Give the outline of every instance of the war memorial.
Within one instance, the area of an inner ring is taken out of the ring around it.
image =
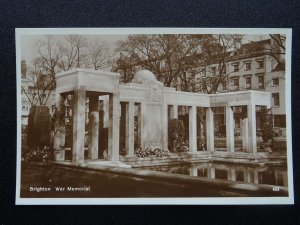
[[[270,93],[250,90],[249,91],[214,94],[191,93],[177,91],[173,88],[163,86],[150,71],[144,70],[137,72],[131,83],[119,84],[119,75],[116,73],[77,69],[56,75],[57,85],[56,91],[57,101],[57,109],[64,112],[63,103],[68,95],[72,95],[72,145],[71,164],[76,165],[92,163],[110,162],[112,166],[127,166],[126,161],[135,161],[135,138],[138,138],[140,148],[150,148],[168,149],[168,120],[178,118],[178,106],[187,106],[189,122],[188,152],[189,156],[200,160],[204,158],[217,157],[254,161],[264,160],[268,158],[267,153],[257,153],[256,119],[256,106],[264,106],[268,108],[272,105]],[[227,151],[215,155],[214,136],[214,107],[226,107],[226,141]],[[196,115],[198,106],[206,109],[206,149],[199,154],[197,140],[197,128]],[[235,152],[234,143],[234,127],[233,107],[242,106],[244,113],[242,120],[242,154]],[[56,132],[54,144],[56,151],[56,162],[65,162],[65,151],[60,148],[64,145],[64,136],[63,132],[65,124],[62,115],[60,120],[56,121]],[[127,151],[125,159],[120,162],[119,149],[120,132],[119,131],[120,123],[119,119],[121,115],[120,104],[124,104],[126,121],[125,132],[125,140]],[[98,159],[98,140],[101,135],[99,131],[99,122],[108,126],[108,141],[107,156],[103,159]],[[89,99],[88,132],[88,154],[84,154],[85,132],[85,110],[87,98]],[[104,112],[99,119],[100,104]],[[134,117],[137,113],[137,127],[135,127]],[[134,135],[136,128],[138,134]]]

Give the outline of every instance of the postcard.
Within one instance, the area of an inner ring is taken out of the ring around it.
[[[16,28],[17,119],[16,204],[23,205],[198,205],[294,204],[291,119],[291,29],[180,28]]]

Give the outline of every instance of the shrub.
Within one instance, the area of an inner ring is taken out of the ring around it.
[[[169,151],[158,149],[160,148],[156,148],[154,149],[150,147],[148,147],[145,149],[143,149],[139,147],[135,151],[136,156],[141,158],[148,157],[166,157],[170,156]]]
[[[169,148],[171,152],[179,152],[185,149],[185,145],[186,146],[184,142],[185,134],[184,132],[185,130],[184,126],[183,121],[176,119],[172,119],[170,120],[169,121],[168,138],[169,144]]]
[[[261,120],[263,121],[261,133],[262,133],[262,138],[265,143],[272,142],[273,140],[273,117],[271,113],[271,110],[266,108],[263,108],[261,112]]]

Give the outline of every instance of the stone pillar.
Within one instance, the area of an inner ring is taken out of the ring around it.
[[[141,128],[140,133],[141,137],[140,142],[142,148],[144,149],[149,146],[145,146],[145,139],[148,137],[145,137],[146,133],[147,122],[147,118],[146,103],[144,102],[143,101],[140,105],[140,117],[141,121],[140,122],[141,125],[140,130]],[[152,120],[148,121],[149,122]]]
[[[233,110],[231,106],[226,106],[226,135],[227,151],[230,152],[234,152],[234,123]]]
[[[170,108],[170,118],[173,119],[178,119],[178,106],[176,105],[172,105]]]
[[[256,129],[256,108],[254,104],[250,104],[247,106],[247,110],[249,129],[249,133],[248,148],[248,152],[256,153],[257,151],[257,146]]]
[[[65,151],[61,149],[65,144],[65,131],[66,133],[65,126],[65,100],[62,94],[56,94],[56,112],[55,125],[54,140],[55,160],[64,160],[65,158]]]
[[[72,156],[72,162],[76,164],[79,164],[84,162],[84,151],[85,129],[85,114],[86,98],[86,94],[85,90],[76,90],[74,91],[73,104],[72,114],[73,122],[73,135]]]
[[[196,120],[197,116],[196,110],[196,106],[192,106],[190,107],[189,108],[189,151],[192,152],[196,152],[197,150],[197,124]]]
[[[214,151],[214,117],[212,107],[211,109],[210,107],[206,109],[206,140],[207,150],[210,151]]]
[[[244,173],[244,181],[248,183],[251,183],[251,175],[249,170],[245,170]]]
[[[111,94],[109,94],[109,118],[108,139],[108,160],[113,161],[119,161],[119,125],[120,109],[119,92]]]
[[[228,180],[235,181],[236,181],[236,174],[235,169],[231,168],[230,168],[228,172]]]
[[[215,179],[215,167],[214,169],[213,165],[209,165],[207,172],[207,174],[208,178]]]
[[[249,137],[248,128],[249,130],[248,121],[249,123],[248,118],[243,118],[242,121],[242,147],[243,151],[247,151],[246,152],[248,151],[249,141]]]
[[[163,106],[162,116],[163,120],[163,148],[164,150],[168,150],[168,106],[169,105],[165,104]]]
[[[256,168],[254,171],[254,183],[258,184],[259,182],[258,170]]]
[[[134,156],[134,102],[131,101],[126,104],[126,132],[125,130],[126,135],[125,144],[128,150],[128,156]]]
[[[98,105],[99,99],[98,101],[98,96],[90,96],[89,99],[89,121],[88,128],[89,128],[88,132],[89,136],[88,141],[89,139],[88,150],[88,158],[91,159],[97,159],[98,157],[98,148],[99,128],[99,116]]]
[[[142,116],[141,107],[141,103],[135,104],[137,107],[137,114],[138,112],[137,119],[137,143],[140,145],[138,146],[143,148],[141,141],[142,137]]]
[[[196,166],[192,166],[190,169],[190,176],[198,176],[198,168]]]

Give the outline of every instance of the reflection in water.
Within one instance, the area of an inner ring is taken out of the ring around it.
[[[197,177],[204,177],[212,179],[219,179],[233,181],[238,181],[248,183],[265,184],[281,186],[287,187],[288,184],[287,169],[285,165],[275,166],[274,165],[262,166],[259,165],[255,166],[250,165],[230,164],[213,163],[195,163],[190,165],[170,166],[164,166],[150,167],[146,169],[148,169],[162,172],[178,174],[187,175]]]

